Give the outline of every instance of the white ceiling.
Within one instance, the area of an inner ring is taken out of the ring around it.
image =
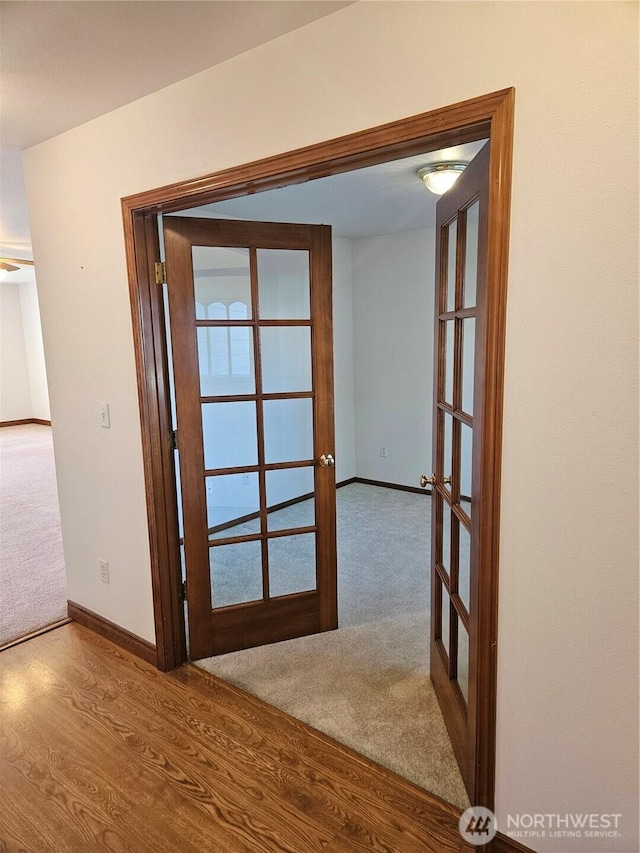
[[[91,0],[3,0],[0,4],[0,144],[2,151],[0,178],[0,255],[32,256],[19,151],[219,63],[349,5],[354,0],[232,0],[102,0],[98,3]]]
[[[277,222],[300,222],[308,224],[328,224],[332,226],[334,235],[351,239],[420,229],[435,225],[435,207],[438,197],[428,191],[416,173],[419,168],[430,163],[446,160],[469,162],[486,142],[480,141],[465,145],[374,166],[283,188],[255,194],[186,211],[189,216],[232,218]]]

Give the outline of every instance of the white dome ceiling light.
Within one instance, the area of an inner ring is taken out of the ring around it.
[[[432,192],[437,195],[442,195],[452,187],[466,167],[467,163],[455,162],[444,162],[429,165],[422,168],[417,172],[418,176],[422,179],[426,187]]]

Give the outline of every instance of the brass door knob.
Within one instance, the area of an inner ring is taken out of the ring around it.
[[[420,486],[425,489],[429,485],[436,485],[436,477],[434,473],[429,477],[423,474],[420,479]]]
[[[335,462],[334,457],[330,454],[322,454],[319,459],[320,466],[327,468],[331,468],[335,466]]]

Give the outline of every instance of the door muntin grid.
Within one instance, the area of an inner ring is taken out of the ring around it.
[[[191,246],[194,269],[195,324],[199,355],[204,461],[204,485],[206,489],[212,608],[216,609],[317,590],[315,513],[310,508],[315,490],[315,437],[310,305],[310,251],[245,247]],[[213,266],[211,255],[233,265],[222,268]],[[291,510],[299,502],[300,512]],[[250,288],[247,296],[247,271]]]
[[[476,348],[476,293],[478,249],[478,200],[477,196],[441,226],[440,269],[438,298],[439,312],[437,326],[439,336],[436,397],[437,433],[436,439],[435,570],[436,574],[434,612],[436,645],[465,712],[469,696],[470,548],[472,528],[473,487],[472,481],[474,384]]]

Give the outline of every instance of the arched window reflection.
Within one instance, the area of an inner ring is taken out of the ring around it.
[[[206,333],[198,336],[199,348],[200,373],[203,380],[207,376],[215,377],[250,376],[252,359],[250,328],[245,326],[206,327]],[[248,316],[248,305],[240,300],[227,303],[216,301],[204,306],[196,302],[196,319],[227,320],[246,320]]]

